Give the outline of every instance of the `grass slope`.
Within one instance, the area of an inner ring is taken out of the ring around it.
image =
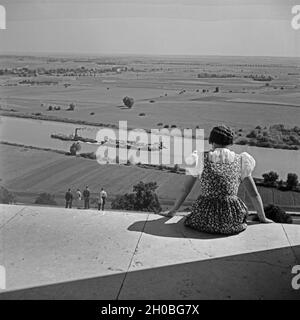
[[[88,184],[94,196],[103,186],[107,191],[111,200],[114,195],[131,192],[133,186],[140,181],[148,182],[151,181],[156,181],[159,187],[157,191],[160,199],[167,203],[169,203],[177,197],[182,187],[185,176],[167,172],[151,169],[145,169],[134,166],[104,165],[99,165],[96,161],[80,158],[66,156],[52,152],[34,150],[6,145],[0,145],[0,174],[1,182],[7,189],[20,193],[27,193],[31,195],[33,203],[35,197],[31,194],[35,194],[42,192],[47,192],[55,195],[61,198],[69,187],[74,190],[78,188],[82,189]],[[265,203],[274,203],[282,205],[286,207],[300,206],[300,194],[293,192],[281,192],[277,190],[268,188],[260,188],[260,192]],[[195,200],[198,195],[199,184],[197,183],[188,198],[188,200]],[[245,196],[245,191],[242,186],[239,193],[249,206],[249,199]]]

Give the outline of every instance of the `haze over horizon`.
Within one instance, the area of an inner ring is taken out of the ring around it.
[[[7,29],[0,32],[1,53],[47,54],[100,55],[130,55],[213,56],[250,56],[273,57],[300,57],[300,31],[293,30],[291,26],[292,15],[291,10],[292,6],[298,3],[294,0],[158,0],[87,0],[83,2],[76,0],[21,0],[4,0],[0,3],[5,6],[7,17]]]

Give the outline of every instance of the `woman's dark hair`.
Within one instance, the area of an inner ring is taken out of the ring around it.
[[[220,125],[222,126],[217,126],[213,128],[211,132],[210,131],[209,142],[210,144],[214,143],[220,145],[225,146],[233,144],[234,133],[231,129],[231,128],[224,125]]]

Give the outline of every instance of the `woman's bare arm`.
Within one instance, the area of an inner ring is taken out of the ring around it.
[[[192,189],[197,179],[196,177],[189,175],[187,175],[185,179],[183,187],[179,196],[172,207],[168,212],[166,215],[171,216],[175,215],[176,212],[181,206]]]
[[[246,189],[256,210],[260,221],[264,223],[272,223],[273,221],[269,219],[266,218],[264,211],[263,203],[260,195],[258,191],[254,181],[252,177],[251,176],[244,178],[243,182]]]

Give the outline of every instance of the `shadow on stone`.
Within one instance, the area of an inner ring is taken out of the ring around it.
[[[158,236],[162,237],[181,238],[188,238],[208,240],[218,238],[230,237],[234,237],[235,235],[210,234],[208,233],[200,232],[191,228],[184,226],[184,218],[181,218],[180,220],[173,223],[167,223],[171,218],[166,217],[162,217],[162,218],[154,220],[146,221],[147,220],[138,221],[134,223],[130,226],[128,228],[129,231],[143,232],[150,235]],[[247,226],[258,224],[258,222],[249,221]],[[145,225],[146,222],[146,225],[145,229],[143,229]]]
[[[297,259],[292,251],[299,252],[300,246],[295,246],[276,249],[229,256],[204,260],[139,270],[111,275],[96,277],[88,279],[80,279],[63,283],[58,283],[8,292],[0,294],[0,300],[21,299],[138,299],[242,299],[293,299],[300,300],[300,291],[293,289],[291,284],[293,276],[291,272],[292,267],[297,264]]]

